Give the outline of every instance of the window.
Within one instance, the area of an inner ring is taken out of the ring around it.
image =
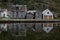
[[[18,8],[20,7],[16,7],[16,10],[20,9]]]
[[[47,32],[49,29],[50,28],[47,28]]]
[[[49,12],[46,13],[49,14]]]

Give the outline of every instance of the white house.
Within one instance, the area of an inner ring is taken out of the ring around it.
[[[5,9],[1,11],[1,17],[7,18],[8,16],[8,14],[7,9]]]
[[[48,9],[47,9],[42,12],[43,18],[44,19],[53,19],[53,13]]]
[[[49,33],[53,28],[53,23],[44,23],[43,26],[43,30],[47,33]]]

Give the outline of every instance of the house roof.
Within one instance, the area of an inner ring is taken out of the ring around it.
[[[46,15],[44,14],[49,15],[53,15],[51,11],[48,9],[45,10],[41,13],[43,14]],[[47,14],[48,11],[50,14]]]
[[[15,4],[17,5],[12,5],[10,10],[13,10],[11,11],[16,10],[16,7],[20,8],[19,9],[19,11],[27,11],[27,5],[21,5]]]
[[[47,9],[43,11],[42,14],[46,13],[45,12],[49,10],[50,9]]]
[[[31,10],[27,11],[27,13],[32,13],[37,11],[35,10]]]

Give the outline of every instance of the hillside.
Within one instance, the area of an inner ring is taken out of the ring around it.
[[[49,8],[51,11],[54,11],[54,12],[60,13],[60,0],[0,0],[0,7],[2,7],[2,8],[8,8],[7,4],[12,3],[12,4],[21,4],[21,5],[27,5],[28,10],[43,10],[47,8]],[[60,15],[58,14],[58,15]],[[60,16],[59,17],[60,17]]]

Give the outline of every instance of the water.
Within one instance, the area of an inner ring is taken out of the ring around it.
[[[60,23],[0,23],[0,40],[56,40],[60,39]]]

